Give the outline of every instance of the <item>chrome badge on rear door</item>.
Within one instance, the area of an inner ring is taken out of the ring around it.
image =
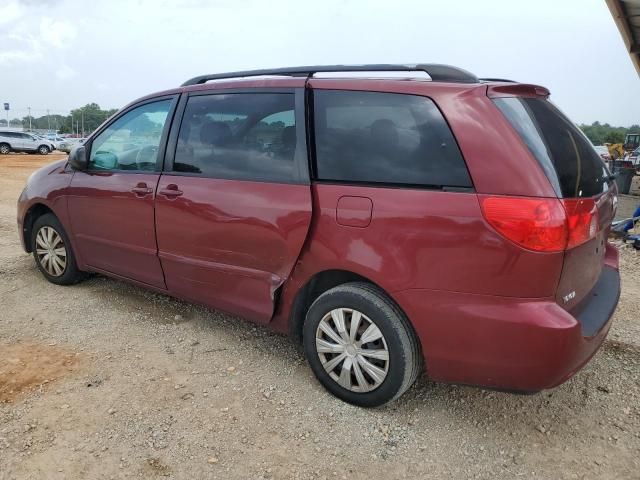
[[[563,300],[565,304],[575,298],[577,292],[573,291],[567,294],[568,295],[563,296]]]

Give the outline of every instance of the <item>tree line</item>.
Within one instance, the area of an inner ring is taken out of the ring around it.
[[[54,114],[37,117],[31,116],[26,116],[22,118],[14,118],[9,121],[9,126],[19,128],[39,130],[47,130],[56,131],[60,133],[76,133],[88,135],[108,118],[115,113],[119,109],[109,109],[105,110],[95,103],[90,103],[82,107],[72,110],[69,115]],[[7,127],[7,123],[6,119],[0,119],[0,127]]]
[[[629,127],[620,127],[612,126],[607,123],[602,124],[596,121],[589,125],[583,124],[579,125],[580,128],[594,145],[602,145],[606,143],[610,143],[614,144],[619,143],[624,143],[626,134],[631,133],[640,133],[640,125],[635,124]]]

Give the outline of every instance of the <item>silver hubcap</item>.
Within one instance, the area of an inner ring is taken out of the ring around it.
[[[381,385],[387,376],[389,364],[389,354],[386,340],[377,326],[367,316],[356,310],[345,308],[337,308],[326,314],[320,322],[316,331],[316,350],[323,367],[330,377],[344,388],[354,392],[366,392],[374,390]]]
[[[60,276],[65,272],[67,261],[67,252],[62,238],[56,230],[49,226],[42,226],[39,230],[36,236],[36,253],[39,263],[49,275],[56,277]]]

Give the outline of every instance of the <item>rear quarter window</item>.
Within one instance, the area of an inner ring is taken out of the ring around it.
[[[313,96],[316,177],[320,180],[375,184],[385,184],[436,187],[448,186],[461,187],[472,187],[472,182],[457,144],[445,120],[433,101],[425,97],[390,93],[325,90],[315,90]]]
[[[609,174],[603,161],[585,135],[563,114],[550,102],[544,99],[534,98],[505,97],[493,99],[496,105],[518,133],[544,170],[558,196],[567,198],[588,197],[600,194],[608,189]]]

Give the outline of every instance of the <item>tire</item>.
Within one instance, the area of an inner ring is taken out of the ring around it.
[[[397,399],[414,383],[422,368],[422,356],[417,338],[408,320],[395,303],[381,290],[368,283],[354,282],[338,286],[325,292],[316,299],[308,310],[303,328],[303,343],[305,355],[316,377],[327,390],[337,397],[349,403],[363,407],[376,407]],[[359,329],[352,333],[351,328],[355,317]],[[333,336],[328,334],[327,328],[333,329]],[[337,327],[341,322],[344,328]]]
[[[49,282],[59,285],[72,285],[82,280],[86,275],[77,268],[77,263],[68,237],[64,229],[55,215],[49,213],[36,218],[31,233],[31,248],[37,266],[40,271]],[[53,254],[62,261],[47,261],[47,255],[51,256]],[[62,255],[60,248],[64,249],[64,255]]]
[[[0,144],[0,154],[1,154],[5,155],[10,153],[11,151],[11,146],[5,143],[1,143],[3,144]]]
[[[42,145],[38,147],[38,153],[42,155],[46,155],[50,153],[50,149],[46,145]]]

